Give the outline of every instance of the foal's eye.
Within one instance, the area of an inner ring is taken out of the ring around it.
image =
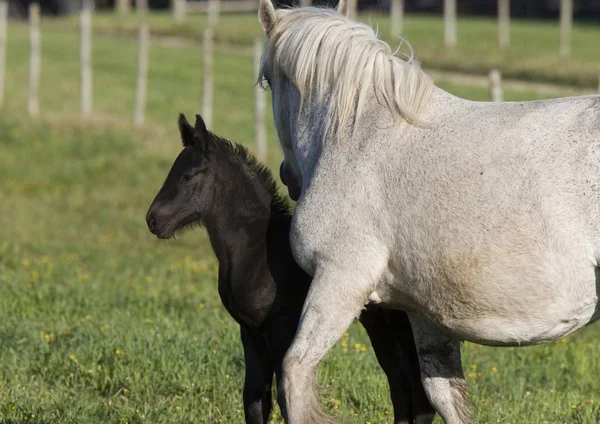
[[[184,174],[182,178],[182,181],[186,182],[191,180],[192,179],[194,175],[192,174]]]

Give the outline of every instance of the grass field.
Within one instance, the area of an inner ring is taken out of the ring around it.
[[[216,263],[204,231],[198,228],[173,241],[160,242],[147,231],[144,218],[149,204],[159,188],[179,148],[175,122],[178,112],[195,113],[200,102],[201,58],[197,48],[153,46],[150,67],[148,125],[139,131],[130,127],[134,99],[135,44],[126,39],[94,36],[95,117],[84,126],[78,122],[78,55],[76,34],[57,23],[48,21],[43,40],[41,118],[35,122],[26,117],[27,31],[21,25],[10,25],[7,99],[0,117],[0,395],[0,423],[242,423],[241,387],[243,378],[243,360],[236,326],[221,306],[216,289]],[[482,422],[535,423],[600,423],[600,328],[596,325],[552,345],[517,349],[488,348],[465,343],[463,363],[478,417]],[[320,368],[320,381],[326,389],[321,402],[345,423],[390,422],[391,409],[384,380],[363,330],[355,324],[335,347]],[[247,145],[253,141],[251,58],[222,51],[216,58],[214,131]],[[487,90],[439,82],[453,93],[472,99],[487,100]],[[270,166],[275,169],[281,157],[270,125]],[[507,99],[525,99],[539,96],[533,92],[506,92]]]

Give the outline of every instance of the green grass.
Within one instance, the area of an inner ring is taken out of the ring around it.
[[[197,47],[173,48],[153,46],[150,67],[148,123],[141,131],[131,128],[134,92],[135,44],[126,40],[94,36],[94,118],[85,125],[79,124],[78,61],[76,33],[49,25],[43,39],[41,118],[33,121],[26,117],[27,69],[27,28],[10,25],[6,104],[0,116],[0,372],[0,422],[71,423],[233,423],[242,422],[243,359],[236,326],[220,304],[216,288],[216,263],[204,230],[196,229],[173,241],[159,242],[145,227],[145,214],[180,147],[175,122],[178,112],[196,113],[201,95],[201,58]],[[553,345],[518,349],[486,348],[465,343],[464,365],[479,419],[485,422],[536,423],[600,422],[600,347],[597,324]],[[345,423],[390,422],[391,408],[384,379],[363,330],[354,324],[320,367],[320,381],[326,390],[320,401]],[[249,145],[253,141],[251,58],[222,52],[216,56],[214,129],[219,134]],[[459,86],[441,81],[441,85],[453,93],[477,100],[488,99],[487,89]],[[275,170],[281,158],[270,122],[270,166]],[[507,99],[538,98],[536,92],[508,92]]]
[[[572,85],[589,88],[597,88],[600,67],[600,26],[575,24],[572,36],[572,55],[567,59],[561,59],[558,55],[558,22],[548,21],[513,20],[511,27],[512,46],[505,52],[498,47],[497,22],[490,18],[463,17],[458,19],[458,46],[454,49],[448,49],[443,44],[443,22],[440,16],[427,16],[408,14],[405,20],[405,36],[412,45],[417,59],[427,68],[485,74],[492,68],[500,68],[507,77]],[[255,13],[222,15],[216,33],[217,41],[237,46],[249,46],[255,38],[263,35]],[[200,43],[206,21],[204,15],[190,15],[184,23],[176,24],[169,13],[151,13],[148,19],[154,34],[184,37]],[[137,33],[138,18],[135,14],[115,17],[112,13],[98,13],[94,18],[94,27],[98,31],[133,35]],[[386,14],[362,14],[359,19],[377,27],[382,37],[395,46],[399,42],[390,38],[390,21]],[[72,18],[68,21],[72,28],[77,27],[77,21]]]

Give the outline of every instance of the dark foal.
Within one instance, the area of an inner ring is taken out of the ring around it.
[[[180,114],[179,127],[184,148],[177,158],[147,214],[147,223],[151,232],[161,238],[170,238],[178,230],[198,222],[205,225],[219,263],[218,290],[224,306],[240,326],[245,358],[246,373],[243,394],[246,423],[267,423],[272,406],[271,388],[274,374],[279,383],[283,358],[294,337],[311,279],[294,261],[289,244],[291,213],[289,205],[277,192],[277,187],[268,169],[260,164],[243,148],[208,132],[201,117],[197,116],[195,128]],[[388,378],[396,423],[431,423],[434,414],[421,385],[418,361],[409,323],[405,313],[368,306],[359,318],[367,331],[379,362]],[[278,405],[286,405],[279,396]]]

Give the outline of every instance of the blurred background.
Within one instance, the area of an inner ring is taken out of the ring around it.
[[[523,0],[519,1],[511,0],[511,15],[515,17],[536,19],[545,18],[550,19],[555,18],[560,14],[561,0]],[[459,13],[467,15],[496,16],[498,0],[457,0],[457,6]],[[40,2],[45,13],[55,15],[67,15],[81,9],[82,5],[81,0],[51,0]],[[404,0],[404,10],[411,12],[438,14],[442,12],[444,5],[444,0]],[[574,13],[577,20],[598,20],[600,16],[600,0],[581,0],[573,2],[575,7]],[[390,10],[392,0],[358,0],[358,8],[361,11],[373,10],[378,11]],[[20,17],[26,17],[28,6],[31,2],[27,0],[9,2],[11,16]],[[171,0],[148,0],[148,6],[154,10],[167,9],[171,6]],[[99,0],[95,2],[97,8],[106,10],[115,7],[115,3],[120,0]],[[335,6],[336,0],[319,0],[313,2],[313,5],[320,5]],[[220,0],[224,3],[230,4],[239,3],[245,3],[244,0]],[[294,5],[291,0],[278,0],[277,5]],[[208,0],[188,0],[196,6]],[[134,7],[133,1],[129,6]]]
[[[202,113],[214,133],[245,145],[276,171],[282,158],[273,126],[269,95],[256,87],[256,62],[263,38],[256,14],[257,0],[115,0],[50,0],[37,3],[0,0],[0,423],[233,423],[242,422],[243,357],[237,327],[220,304],[216,284],[217,264],[203,229],[194,229],[173,240],[159,242],[146,228],[145,214],[181,147],[176,122],[179,113]],[[461,97],[481,101],[523,101],[600,92],[600,0],[359,0],[349,3],[352,16],[378,29],[379,36],[396,48],[404,37],[411,45],[416,58],[441,88]],[[552,345],[518,349],[488,348],[465,343],[463,365],[480,422],[541,423],[600,423],[600,348],[598,324]],[[387,386],[362,328],[353,325],[320,368],[323,405],[345,423],[392,422]],[[279,410],[275,408],[272,422],[281,422]],[[410,52],[404,43],[399,52]]]

